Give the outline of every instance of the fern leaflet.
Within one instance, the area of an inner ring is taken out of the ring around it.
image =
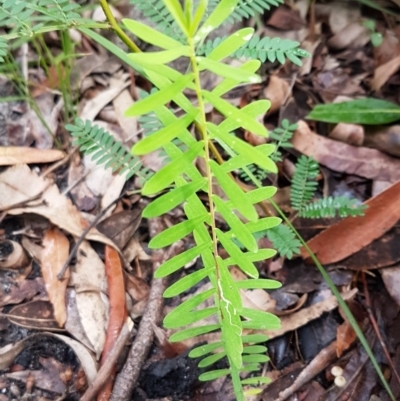
[[[309,157],[302,155],[298,160],[296,164],[296,169],[292,179],[291,194],[290,192],[291,203],[293,208],[301,213],[306,205],[314,196],[316,192],[318,184],[316,178],[319,173],[319,167],[318,163]]]
[[[253,35],[248,41],[230,56],[232,58],[257,59],[263,62],[275,62],[277,59],[282,65],[288,59],[295,64],[301,66],[301,58],[309,57],[309,53],[302,49],[298,48],[301,43],[289,39],[271,38],[267,37],[261,38],[257,35]],[[204,55],[208,56],[214,49],[226,40],[226,37],[220,37],[213,40],[206,41],[203,45],[198,48],[197,53],[199,55]]]
[[[246,18],[254,17],[257,14],[263,14],[264,10],[269,10],[271,6],[279,6],[279,4],[283,4],[283,0],[240,0],[237,6],[230,16],[227,18],[227,22],[234,23],[235,20],[240,21]]]
[[[282,156],[281,149],[290,148],[294,146],[289,142],[293,136],[294,131],[297,129],[298,125],[296,124],[290,124],[289,120],[283,119],[281,123],[281,127],[278,127],[271,131],[270,134],[271,139],[273,140],[276,146],[276,150],[272,153],[270,157],[276,162],[278,161],[282,161]]]
[[[121,142],[117,141],[104,129],[97,126],[92,126],[89,120],[85,122],[81,119],[77,118],[74,125],[68,123],[65,127],[72,135],[75,139],[73,143],[74,146],[79,146],[81,151],[87,155],[92,155],[92,160],[95,160],[98,165],[105,164],[104,168],[112,168],[112,171],[121,174],[127,172],[126,180],[136,174],[144,181],[148,180],[152,174],[149,169],[144,167],[139,158],[133,156],[127,151]]]
[[[286,225],[281,224],[281,225],[272,228],[267,231],[266,235],[280,255],[289,259],[291,259],[294,254],[300,254],[300,248],[302,245],[296,237],[294,232]]]
[[[360,205],[358,199],[351,199],[346,196],[340,196],[336,197],[330,197],[319,199],[304,206],[300,214],[301,217],[310,218],[333,218],[337,215],[341,217],[356,216],[360,216],[364,215],[364,210],[366,209],[366,205]]]

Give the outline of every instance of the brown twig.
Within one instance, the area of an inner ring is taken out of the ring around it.
[[[60,272],[58,273],[57,278],[60,280],[62,280],[65,273],[76,253],[78,249],[91,229],[96,226],[99,221],[104,215],[111,207],[125,196],[125,192],[123,194],[113,201],[103,210],[99,213],[96,217],[85,229],[77,240],[62,268]]]
[[[89,401],[93,400],[96,395],[110,375],[111,372],[114,367],[119,356],[128,338],[130,333],[127,324],[125,323],[111,351],[104,362],[102,366],[99,370],[95,379],[90,385],[84,394],[79,401]]]
[[[160,319],[163,305],[163,299],[162,295],[167,286],[167,280],[153,278],[148,302],[139,326],[138,332],[122,371],[118,375],[116,379],[110,401],[127,401],[131,399],[131,393],[138,379],[141,370],[154,339],[153,324],[157,323]],[[164,262],[176,254],[182,246],[182,241],[173,244],[165,253],[165,250],[158,250],[153,253],[154,266],[154,270]],[[151,237],[162,231],[164,227],[160,218],[149,220],[149,228]]]
[[[364,271],[361,272],[361,277],[363,285],[365,299],[365,303],[366,307],[372,326],[377,337],[383,350],[389,365],[399,384],[400,384],[400,377],[395,365],[392,359],[385,343],[380,332],[378,325],[372,310],[371,302],[367,285],[366,276]]]

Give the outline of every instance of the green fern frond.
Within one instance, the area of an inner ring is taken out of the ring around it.
[[[261,38],[257,35],[253,35],[252,38],[237,50],[230,56],[232,58],[257,59],[263,62],[267,61],[274,62],[277,60],[282,64],[284,64],[287,58],[296,65],[301,66],[301,58],[309,57],[309,53],[304,50],[299,48],[300,43],[289,39],[271,38],[267,37]],[[208,40],[196,50],[198,55],[203,55],[207,56],[227,38],[225,37],[220,37],[213,40]]]
[[[286,225],[281,224],[266,231],[266,235],[268,239],[272,242],[274,249],[276,249],[281,256],[290,259],[292,258],[294,254],[300,254],[300,250],[301,244],[297,238],[294,232]]]
[[[294,146],[289,142],[293,136],[294,132],[298,126],[297,124],[290,124],[289,120],[283,119],[281,123],[281,127],[278,127],[271,131],[270,132],[270,137],[274,142],[276,146],[276,150],[272,153],[270,157],[276,162],[278,161],[282,161],[282,156],[281,149],[290,148]]]
[[[302,155],[298,160],[296,164],[296,169],[292,179],[292,183],[290,195],[292,207],[301,213],[307,204],[315,195],[318,185],[316,178],[319,173],[319,166],[316,161],[309,157]]]
[[[358,199],[351,199],[345,196],[339,196],[337,197],[330,197],[319,199],[313,202],[306,205],[302,210],[300,214],[301,217],[310,218],[332,218],[338,216],[342,217],[353,216],[360,216],[364,215],[364,211],[367,206],[359,203]]]
[[[261,182],[268,176],[269,172],[253,164],[251,164],[247,166],[247,168],[256,179]],[[242,180],[246,182],[248,182],[252,181],[253,177],[250,177],[247,171],[240,169],[239,171],[239,175]]]
[[[128,179],[135,175],[139,176],[143,181],[147,181],[151,177],[152,173],[150,170],[144,167],[139,158],[133,156],[127,151],[121,142],[115,140],[105,129],[101,128],[96,125],[92,126],[89,120],[85,122],[78,117],[75,121],[75,125],[68,123],[65,127],[72,135],[75,139],[72,145],[78,146],[83,153],[87,155],[92,155],[92,159],[99,165],[105,164],[104,168],[111,168],[113,172],[118,171],[119,175],[128,172],[125,179]]]
[[[230,16],[227,18],[227,22],[232,23],[236,20],[236,21],[240,21],[246,18],[254,17],[257,14],[263,14],[265,10],[269,10],[273,6],[279,6],[279,4],[283,4],[284,0],[240,0],[237,6]]]

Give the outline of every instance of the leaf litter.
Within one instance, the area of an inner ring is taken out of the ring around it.
[[[0,270],[0,327],[5,329],[0,343],[1,369],[6,371],[4,386],[10,395],[15,382],[25,384],[16,397],[25,397],[33,382],[35,396],[54,400],[66,392],[77,400],[96,378],[101,354],[112,353],[113,345],[106,338],[107,327],[117,318],[114,341],[128,322],[130,328],[149,312],[152,317],[144,331],[137,332],[135,349],[150,376],[165,368],[173,379],[165,384],[166,392],[156,396],[176,400],[177,383],[181,381],[180,364],[192,369],[186,352],[194,343],[169,344],[155,316],[160,312],[161,292],[151,279],[158,255],[147,250],[151,236],[146,220],[140,221],[140,205],[128,194],[103,218],[103,222],[89,230],[62,281],[55,277],[73,245],[97,215],[128,189],[139,189],[133,179],[125,185],[123,178],[93,167],[88,158],[74,154],[59,125],[60,104],[46,94],[48,90],[57,90],[59,82],[36,71],[35,95],[54,135],[64,144],[62,152],[37,118],[27,125],[25,104],[0,103],[0,112],[6,124],[0,127],[0,163],[3,167],[0,174],[1,240],[17,240],[28,256],[22,268]],[[274,107],[261,120],[272,130],[285,118],[300,125],[292,141],[294,149],[283,152],[283,162],[279,166],[278,204],[290,215],[288,166],[293,165],[299,153],[313,157],[325,169],[318,194],[331,195],[344,186],[369,206],[365,216],[325,222],[308,234],[308,244],[336,278],[344,297],[363,311],[363,289],[358,280],[357,271],[367,271],[373,313],[380,317],[382,332],[395,361],[399,361],[400,347],[396,335],[400,317],[398,230],[399,169],[398,130],[396,123],[374,126],[318,123],[306,118],[314,105],[334,101],[343,94],[350,100],[369,95],[399,104],[399,29],[388,20],[390,14],[372,13],[367,2],[309,2],[298,0],[267,13],[260,21],[260,33],[299,41],[312,55],[301,68],[276,63],[261,71],[265,84],[240,89],[230,100],[233,104],[247,105],[257,96],[269,99]],[[265,364],[265,373],[275,380],[258,399],[263,400],[283,400],[286,395],[309,401],[316,400],[316,394],[327,400],[342,399],[355,400],[386,399],[375,374],[347,322],[337,309],[337,301],[323,286],[321,276],[309,266],[310,274],[302,276],[303,259],[282,260],[277,263],[262,260],[258,265],[261,276],[278,279],[283,283],[282,289],[269,292],[262,290],[242,290],[242,302],[260,310],[281,313],[282,329],[270,333],[271,364]],[[137,120],[124,117],[125,108],[137,97],[137,89],[124,68],[111,57],[91,54],[78,59],[73,69],[72,86],[79,94],[79,117],[94,121],[130,146],[141,137],[143,128]],[[227,401],[231,390],[229,382],[220,380],[198,387],[193,381],[178,389],[180,399],[213,399],[218,392]],[[106,278],[105,255],[112,250],[124,269],[114,289]],[[372,15],[383,38],[380,47],[371,47],[371,32],[362,23]],[[309,328],[322,339],[313,356],[300,338]],[[153,394],[145,375],[140,376],[135,365],[138,384],[136,394]],[[346,387],[337,387],[330,369],[338,364],[342,369]],[[163,163],[158,152],[145,159],[145,165],[156,172]],[[182,214],[178,207],[167,219],[178,222]],[[199,261],[194,261],[183,270],[187,275],[198,267]],[[255,136],[247,130],[242,137],[254,146]],[[372,346],[377,342],[367,321],[368,338]],[[0,84],[11,95],[10,84],[2,78]],[[75,355],[69,360],[59,356],[67,350]],[[11,118],[12,110],[20,110],[19,119]],[[393,7],[400,4],[388,0],[384,6]],[[366,321],[365,316],[355,314],[359,322]],[[381,351],[374,347],[378,359],[382,361]],[[114,304],[112,293],[118,294],[118,304]],[[153,330],[160,341],[152,343]],[[393,388],[399,390],[399,384],[392,378]],[[173,300],[163,313],[179,302]],[[325,322],[324,330],[314,322]],[[219,119],[213,110],[209,118]],[[271,185],[268,176],[262,183]],[[333,323],[322,320],[328,315]],[[311,355],[303,361],[301,354]]]

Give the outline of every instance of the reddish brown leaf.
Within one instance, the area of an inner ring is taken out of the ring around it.
[[[105,261],[107,278],[109,291],[110,309],[106,340],[101,359],[101,365],[104,363],[108,355],[111,351],[126,319],[127,315],[125,300],[125,290],[122,264],[118,253],[115,249],[106,245],[105,252]],[[97,401],[107,401],[111,394],[115,371],[115,367],[113,373],[97,396]]]
[[[384,181],[395,182],[400,180],[400,159],[391,157],[377,150],[363,147],[356,147],[326,138],[311,131],[307,124],[303,121],[299,121],[299,127],[293,136],[292,143],[295,149],[308,156],[312,157],[320,163],[335,171],[362,176],[363,177]]]
[[[65,295],[69,277],[69,271],[66,272],[63,280],[59,280],[57,276],[63,266],[69,255],[69,242],[66,236],[57,228],[53,228],[46,231],[42,242],[43,246],[41,265],[43,278],[45,282],[47,292],[54,309],[54,316],[60,327],[64,326],[67,316],[66,312]]]
[[[357,336],[354,330],[348,321],[349,320],[345,320],[337,329],[336,353],[338,358],[340,358],[344,351],[346,351],[353,343],[356,340]]]
[[[338,223],[329,227],[318,235],[309,240],[307,244],[316,255],[322,264],[329,264],[337,262],[353,254],[383,235],[386,232],[393,227],[400,218],[400,180],[380,194],[366,202],[368,207],[365,212],[365,216],[349,217],[342,220]],[[302,257],[306,258],[309,256],[306,250],[302,248],[301,253]]]

